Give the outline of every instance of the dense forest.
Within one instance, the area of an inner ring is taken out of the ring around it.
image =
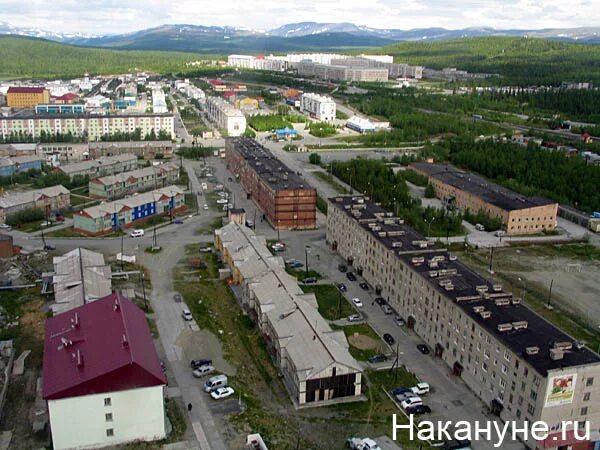
[[[557,85],[564,81],[590,81],[600,84],[600,46],[571,43],[540,39],[513,37],[476,37],[441,41],[419,42],[403,42],[373,50],[377,52],[394,55],[396,62],[423,65],[437,69],[448,67],[456,67],[470,72],[495,73],[502,75],[502,84],[531,85]]]
[[[460,139],[447,141],[439,145],[442,150],[441,154],[447,154],[452,162],[458,166],[478,173],[525,195],[542,195],[563,203],[570,204],[589,213],[593,211],[600,211],[600,166],[590,165],[583,158],[566,156],[564,152],[544,150],[532,144],[528,147],[511,144],[496,143],[488,141],[476,142]]]
[[[0,36],[0,79],[17,78],[67,78],[80,76],[86,73],[103,74],[113,74],[124,73],[136,70],[144,70],[162,73],[172,73],[185,71],[187,63],[201,58],[196,54],[156,51],[143,51],[113,50],[72,46],[33,38]]]

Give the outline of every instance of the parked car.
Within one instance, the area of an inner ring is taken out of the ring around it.
[[[421,382],[411,388],[412,392],[413,392],[418,395],[422,395],[426,394],[430,392],[430,388],[429,384],[425,382]]]
[[[183,224],[183,220],[181,219],[176,219],[174,222],[175,224],[179,224],[177,225]]]
[[[395,396],[408,393],[412,393],[412,392],[411,388],[403,387],[398,387],[393,389],[392,388],[391,393],[394,397]]]
[[[387,304],[386,304],[381,307],[383,311],[386,315],[390,315],[393,314],[393,309]]]
[[[233,182],[233,178],[232,177],[228,177],[228,181],[231,182]]]
[[[200,248],[199,252],[200,251],[202,253],[208,253],[212,252],[212,247],[207,246],[207,247]]]
[[[221,199],[217,199],[216,202],[218,204],[227,204],[228,202],[229,201],[225,198],[219,198]]]
[[[346,292],[347,290],[347,288],[345,284],[343,283],[339,283],[337,286],[341,293],[342,292]]]
[[[360,314],[353,314],[349,316],[348,316],[347,320],[350,322],[356,322],[364,320]]]
[[[362,301],[358,298],[353,298],[352,301],[355,306],[362,309],[363,305]]]
[[[195,359],[191,361],[190,365],[192,369],[196,369],[200,367],[208,365],[212,365],[212,360],[210,359]]]
[[[271,247],[275,252],[280,252],[285,250],[285,244],[284,244],[280,242],[276,242],[272,244]]]
[[[429,406],[425,405],[415,405],[417,406],[413,406],[406,408],[406,412],[409,414],[419,415],[423,414],[427,414],[431,413],[431,409]]]
[[[13,230],[11,226],[4,223],[2,224],[0,224],[0,229],[7,231]]]
[[[351,272],[347,272],[346,275],[347,279],[351,281],[356,281],[356,276]]]
[[[178,303],[180,303],[182,300],[182,296],[179,294],[175,294],[174,297],[174,301]]]
[[[428,346],[424,344],[418,344],[417,347],[418,350],[422,353],[426,355],[430,353],[430,350]]]
[[[254,222],[251,220],[246,220],[245,223],[246,227],[251,228],[255,227],[254,226]]]
[[[418,397],[411,391],[407,392],[403,392],[399,394],[396,394],[395,397],[398,402],[401,403],[406,400],[411,398]]]
[[[193,319],[192,313],[190,311],[187,307],[184,307],[182,310],[182,316],[185,321],[192,321]]]
[[[419,397],[411,397],[401,402],[401,407],[406,410],[407,408],[412,407],[423,404],[422,399]]]
[[[394,323],[398,326],[404,326],[405,324],[404,320],[399,316],[398,315],[394,317]]]
[[[304,284],[313,284],[317,282],[317,279],[314,277],[306,277],[308,278],[304,278],[303,281]]]
[[[227,387],[228,383],[227,375],[217,375],[208,379],[204,385],[203,388],[205,392],[210,392],[218,388]]]
[[[199,378],[200,378],[214,372],[215,368],[211,365],[204,365],[194,369],[192,373],[194,377]]]
[[[358,285],[364,290],[369,290],[369,286],[366,282],[362,282]]]
[[[44,245],[44,250],[46,250],[51,251],[56,249],[56,246],[52,244],[47,243],[47,244]]]
[[[347,270],[347,266],[342,264],[341,263],[338,267],[339,271],[342,272],[346,272]]]
[[[384,341],[388,344],[391,345],[393,345],[395,342],[395,340],[391,334],[387,333],[386,332],[383,336]]]
[[[493,234],[497,237],[502,237],[506,235],[504,234],[506,234],[504,230],[498,230]]]
[[[144,235],[144,230],[142,229],[134,229],[130,234],[130,235],[132,238],[143,237]]]
[[[229,387],[223,387],[213,390],[210,394],[212,398],[216,400],[225,398],[230,396],[234,394],[235,392],[233,388]]]
[[[286,265],[293,268],[298,268],[303,266],[303,263],[300,261],[296,259],[287,259],[285,262]]]
[[[203,210],[209,210],[209,206],[206,204],[203,205]]]
[[[382,306],[388,303],[381,297],[377,297],[373,300],[379,305]]]
[[[384,362],[388,359],[386,355],[382,354],[377,354],[368,358],[368,362],[373,364],[378,363]]]
[[[367,437],[365,438],[361,438],[351,437],[346,442],[346,448],[353,450],[381,450],[377,442],[372,439]]]

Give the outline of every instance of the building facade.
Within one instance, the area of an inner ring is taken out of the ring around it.
[[[93,179],[98,177],[116,174],[137,169],[138,165],[138,159],[134,154],[127,153],[111,156],[100,157],[96,159],[88,159],[83,161],[62,165],[57,168],[58,171],[67,175],[72,178],[77,175],[88,176]]]
[[[179,179],[179,164],[171,163],[167,163],[159,165],[146,167],[118,174],[95,178],[89,182],[89,197],[112,200],[121,198],[125,196],[173,184]]]
[[[45,332],[43,370],[43,398],[47,401],[53,448],[57,450],[96,448],[121,446],[129,442],[161,440],[166,436],[166,423],[164,401],[165,376],[161,368],[144,312],[126,298],[115,293],[101,299],[55,316],[46,321]]]
[[[38,114],[85,114],[85,105],[81,104],[39,104],[35,106],[35,113]]]
[[[75,231],[89,235],[99,235],[108,234],[121,228],[130,228],[154,217],[163,216],[173,217],[174,214],[186,209],[184,193],[178,186],[169,186],[167,187],[136,195],[119,200],[104,203],[84,209],[74,214],[73,221],[73,227]]]
[[[264,337],[269,354],[282,376],[293,403],[297,406],[316,406],[360,399],[362,389],[362,369],[358,362],[350,355],[346,338],[342,330],[334,331],[318,312],[318,306],[314,294],[305,294],[298,285],[295,279],[285,272],[285,267],[281,257],[271,256],[264,236],[258,236],[247,227],[233,221],[215,232],[215,247],[221,252],[223,260],[232,271],[231,282],[241,288],[241,302],[244,309],[256,323]]]
[[[34,155],[22,155],[24,156],[4,157],[0,158],[0,177],[5,177],[31,170],[42,170],[42,160],[38,157]]]
[[[10,87],[7,92],[6,99],[7,106],[11,108],[33,108],[38,104],[50,102],[50,98],[49,91],[42,87]]]
[[[377,292],[433,350],[434,355],[449,366],[454,376],[461,377],[469,388],[502,420],[519,422],[544,420],[554,431],[561,420],[590,421],[592,431],[600,427],[600,409],[597,405],[600,397],[600,357],[596,354],[522,304],[522,299],[501,285],[490,282],[460,262],[456,256],[435,246],[397,217],[362,196],[329,198],[327,221],[327,241]],[[529,440],[526,447],[557,448],[556,444],[548,446]]]
[[[546,231],[554,230],[557,224],[558,203],[548,199],[539,197],[526,197],[487,180],[475,174],[461,171],[449,164],[415,163],[409,167],[416,172],[428,177],[429,183],[435,188],[436,196],[448,204],[464,211],[468,210],[474,213],[481,211],[492,217],[501,219],[507,235],[516,235],[537,234]]]
[[[91,158],[95,158],[113,156],[128,153],[133,154],[144,159],[149,159],[160,158],[169,159],[173,157],[174,145],[172,141],[98,141],[89,143],[89,153]]]
[[[61,185],[45,188],[13,193],[6,195],[0,197],[0,223],[5,223],[7,217],[19,211],[30,209],[40,209],[44,211],[49,215],[52,212],[63,211],[70,207],[70,191]]]
[[[300,110],[305,113],[307,113],[312,117],[322,121],[333,121],[336,117],[336,102],[330,97],[312,93],[303,93],[300,98]]]
[[[119,133],[134,133],[138,128],[143,137],[154,132],[157,136],[161,131],[168,134],[171,138],[175,138],[173,114],[118,114],[108,115],[39,114],[31,116],[22,116],[0,117],[0,135],[5,139],[16,137],[29,136],[33,138],[39,138],[42,132],[51,135],[59,133],[64,134],[70,133],[74,136],[85,138],[90,141],[99,141],[104,136]]]
[[[218,97],[207,97],[204,107],[207,114],[212,122],[214,122],[218,127],[226,130],[228,135],[233,137],[242,135],[246,128],[246,119],[243,113],[222,98]]]
[[[76,162],[86,160],[90,158],[89,145],[85,143],[55,142],[53,143],[38,143],[36,146],[36,153],[39,157],[44,159],[47,164],[53,167],[57,167],[63,164],[67,164],[70,162]]]
[[[278,160],[271,152],[251,138],[241,138],[227,138],[225,156],[228,167],[235,175],[248,195],[263,212],[266,219],[275,229],[288,229],[293,230],[312,229],[316,227],[316,190],[311,187],[294,172]]]
[[[305,76],[313,76],[320,79],[338,81],[373,82],[382,82],[388,80],[388,68],[360,67],[355,67],[349,66],[317,63],[310,61],[300,61],[297,65],[298,75]]]

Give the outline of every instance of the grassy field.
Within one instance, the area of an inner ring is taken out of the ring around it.
[[[342,327],[332,325],[333,329],[343,330],[347,338],[350,338],[354,335],[364,336],[370,338],[374,341],[374,345],[369,348],[359,348],[352,344],[351,339],[349,342],[349,350],[351,355],[358,360],[365,361],[372,356],[384,352],[387,348],[377,333],[366,323],[361,323]]]
[[[307,293],[314,293],[317,300],[319,313],[327,320],[335,320],[343,318],[355,313],[355,309],[351,306],[343,295],[339,291],[335,285],[303,285],[302,290]]]
[[[334,178],[331,174],[323,172],[313,172],[314,176],[325,182],[331,187],[339,194],[351,194],[350,190],[346,188],[338,182],[336,178]]]
[[[309,268],[308,272],[303,268],[298,268],[296,269],[286,266],[285,270],[289,274],[294,277],[299,281],[303,281],[306,278],[316,278],[317,280],[322,278],[321,274]]]

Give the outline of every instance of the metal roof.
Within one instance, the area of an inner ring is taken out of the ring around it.
[[[0,208],[9,208],[34,202],[44,197],[48,197],[52,198],[61,195],[67,195],[71,192],[62,185],[58,185],[45,188],[13,193],[0,197]]]

